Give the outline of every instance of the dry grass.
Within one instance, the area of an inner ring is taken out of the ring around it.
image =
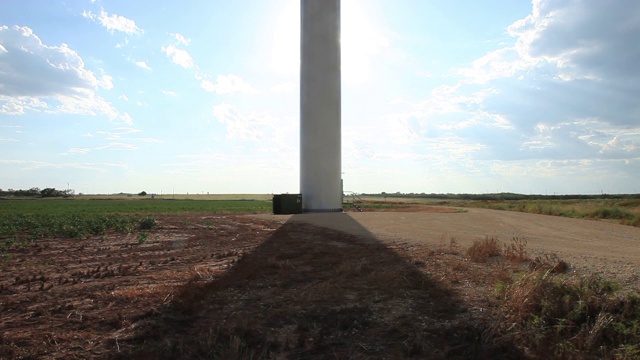
[[[640,353],[640,299],[637,294],[617,295],[618,285],[594,275],[572,278],[556,275],[549,269],[537,269],[526,273],[501,289],[502,303],[501,312],[502,322],[496,324],[501,337],[517,342],[535,358],[549,358],[600,359],[604,358],[627,359],[638,358]]]
[[[555,254],[543,254],[545,255],[535,257],[529,264],[529,269],[536,271],[547,271],[554,274],[565,273],[570,267],[568,263],[561,259]]]
[[[466,254],[472,261],[477,262],[487,262],[489,258],[494,256],[498,256],[502,254],[502,247],[500,243],[497,238],[488,236],[483,239],[474,241],[473,245],[467,249]]]
[[[526,238],[522,237],[513,237],[510,244],[503,244],[502,255],[509,259],[509,260],[522,262],[530,260],[526,247],[527,247],[527,242]]]

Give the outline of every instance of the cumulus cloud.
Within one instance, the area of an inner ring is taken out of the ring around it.
[[[97,75],[86,67],[81,57],[67,45],[51,46],[45,45],[29,27],[14,27],[0,26],[0,40],[4,50],[0,55],[0,73],[4,74],[0,88],[0,111],[4,114],[22,115],[29,111],[42,111],[50,113],[66,113],[96,115],[105,115],[115,121],[131,122],[129,114],[120,114],[116,108],[95,93],[101,89],[110,90],[113,86],[111,76],[104,74]]]
[[[177,43],[187,46],[191,43],[191,39],[184,36],[178,33],[170,33],[171,36],[179,42]]]
[[[508,30],[515,39],[515,45],[489,54],[477,61],[472,68],[461,70],[468,77],[464,81],[489,82],[498,89],[500,98],[491,104],[528,128],[535,127],[540,120],[525,116],[519,121],[513,110],[523,113],[540,114],[544,108],[544,122],[561,122],[577,118],[596,117],[615,125],[632,125],[640,119],[640,107],[635,100],[640,94],[640,69],[637,65],[640,60],[640,49],[631,45],[640,35],[640,4],[621,0],[609,2],[587,1],[573,1],[559,2],[535,0],[531,14],[511,25]],[[518,109],[500,108],[500,104],[517,103]]]
[[[142,61],[138,61],[134,63],[136,64],[135,65],[143,69],[150,71],[152,71],[152,69],[146,62]]]
[[[177,48],[175,45],[172,44],[166,47],[161,47],[162,52],[164,52],[167,57],[174,63],[186,69],[193,68],[194,64],[193,60],[190,54],[185,50]]]
[[[541,159],[558,161],[569,159],[577,161],[587,159],[632,159],[640,157],[638,126],[640,122],[640,66],[640,49],[632,45],[640,35],[640,3],[619,0],[607,2],[578,0],[562,1],[534,0],[531,14],[515,22],[507,30],[513,38],[512,44],[488,53],[457,72],[462,78],[457,84],[438,87],[432,92],[430,97],[419,103],[411,103],[408,110],[391,116],[401,120],[408,138],[415,144],[426,144],[433,141],[434,137],[455,136],[471,144],[483,144],[472,152],[475,159],[512,161],[516,160]]]
[[[254,94],[258,92],[255,88],[243,80],[242,78],[232,74],[227,75],[218,75],[216,79],[216,84],[208,80],[201,80],[201,88],[209,92],[214,92],[218,94],[230,94],[237,93],[250,94]]]
[[[113,14],[109,15],[104,9],[101,9],[98,15],[90,11],[83,11],[82,16],[95,22],[100,24],[113,34],[115,30],[131,35],[138,35],[143,33],[143,30],[138,27],[134,21],[125,17],[119,15]]]
[[[3,25],[0,29],[0,40],[5,50],[0,56],[0,71],[4,74],[2,84],[0,84],[0,95],[13,96],[52,96],[60,93],[75,92],[82,89],[108,88],[112,86],[111,78],[107,76],[98,76],[86,68],[83,61],[79,55],[65,44],[58,46],[47,46],[36,36],[30,28],[15,26],[11,28]]]
[[[0,102],[4,102],[0,108],[0,114],[11,115],[21,115],[25,114],[25,111],[31,109],[29,110],[41,111],[47,109],[48,107],[47,103],[35,97],[31,97],[25,96],[15,97],[0,95]]]

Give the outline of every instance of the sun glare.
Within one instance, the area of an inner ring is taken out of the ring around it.
[[[388,45],[388,41],[374,25],[375,21],[368,12],[364,0],[341,0],[341,65],[343,82],[349,84],[356,84],[366,82],[371,77],[373,57]],[[277,16],[278,20],[274,30],[271,58],[271,67],[274,72],[285,74],[297,74],[299,70],[300,48],[300,0],[291,0],[282,8]]]
[[[379,32],[374,25],[375,21],[367,10],[363,0],[343,0],[341,4],[341,34],[342,78],[347,83],[361,83],[367,81],[372,75],[372,64],[374,56],[379,53],[382,49],[388,46],[388,40],[383,36]]]

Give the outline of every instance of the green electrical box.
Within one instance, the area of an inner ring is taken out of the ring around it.
[[[277,195],[273,195],[273,214],[302,214],[302,198],[301,194],[279,194]]]

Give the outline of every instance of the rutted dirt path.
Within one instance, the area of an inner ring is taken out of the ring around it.
[[[309,214],[289,216],[259,215],[263,218],[285,221],[301,221],[391,243],[398,242],[439,246],[448,245],[452,236],[462,248],[467,248],[476,240],[486,236],[495,237],[504,242],[508,242],[515,237],[526,239],[529,252],[533,255],[556,254],[573,266],[574,271],[583,272],[597,272],[607,277],[617,277],[624,285],[640,288],[640,274],[637,270],[640,266],[640,228],[616,224],[604,221],[576,219],[553,216],[494,210],[469,208],[466,212],[439,213],[430,211],[406,212],[352,212],[341,214]]]

